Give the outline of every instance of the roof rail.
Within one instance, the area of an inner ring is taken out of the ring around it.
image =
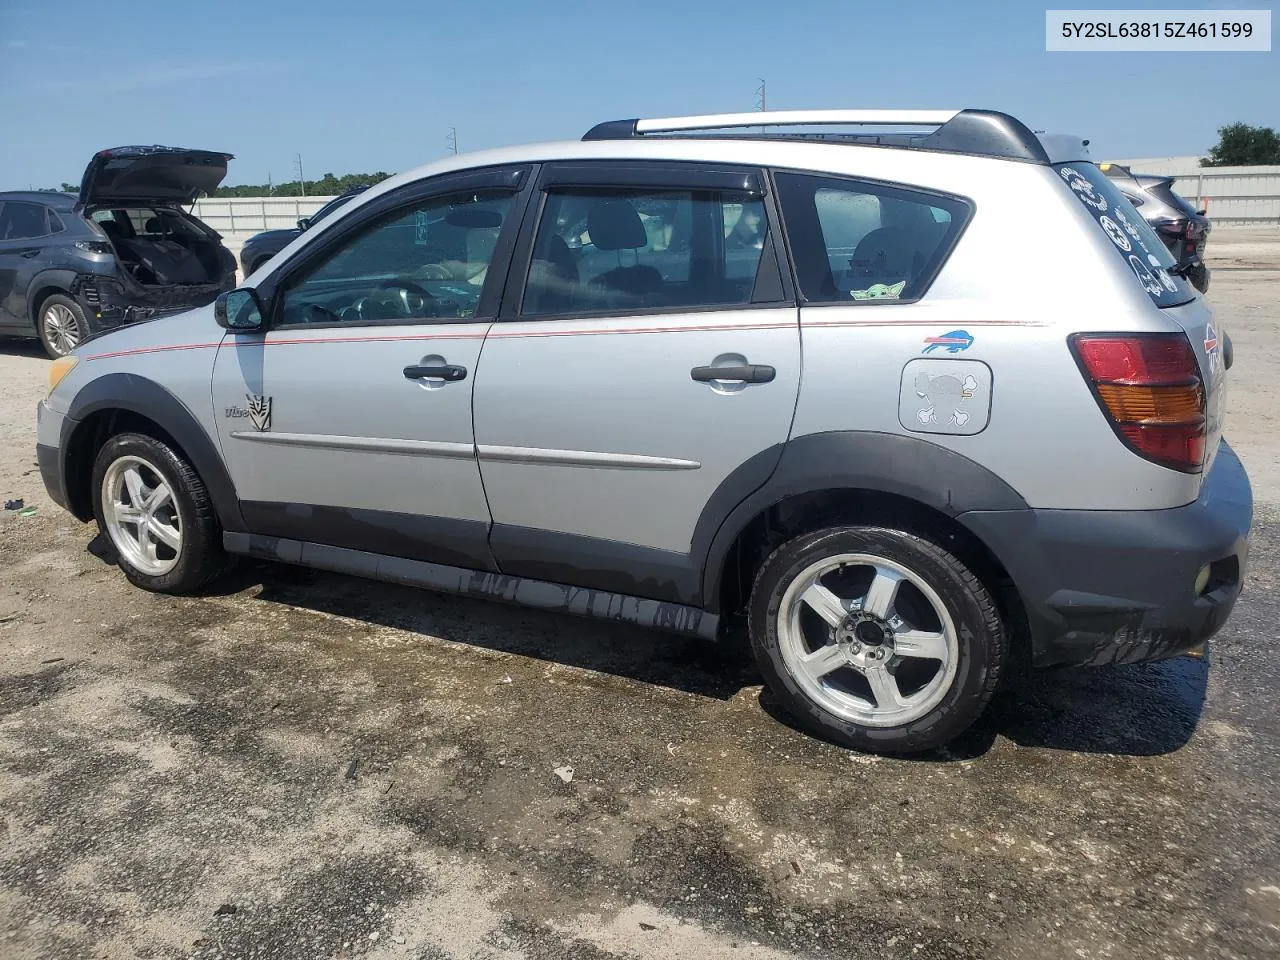
[[[742,131],[718,135],[740,138],[835,140],[874,145],[940,151],[1045,163],[1051,162],[1043,144],[1029,128],[1008,114],[984,110],[912,110],[872,109],[864,110],[815,110],[773,111],[652,119],[613,120],[596,125],[584,135],[583,140],[614,140],[656,136],[689,135],[701,131]],[[934,127],[932,133],[766,133],[762,128],[795,126],[854,127]],[[744,132],[756,127],[763,131],[755,134]]]

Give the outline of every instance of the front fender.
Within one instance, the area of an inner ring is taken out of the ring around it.
[[[246,532],[236,490],[219,454],[216,444],[189,409],[169,391],[150,379],[130,373],[111,373],[90,381],[80,388],[71,400],[61,432],[60,445],[61,470],[66,491],[80,488],[73,484],[74,476],[93,467],[81,453],[86,438],[80,431],[92,428],[85,421],[103,411],[124,411],[155,422],[176,443],[204,482],[224,531]],[[87,520],[92,513],[91,507],[69,495],[69,507],[81,520]]]

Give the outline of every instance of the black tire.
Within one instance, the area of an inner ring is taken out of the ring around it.
[[[223,570],[227,564],[221,541],[221,530],[210,498],[203,482],[186,460],[163,441],[143,434],[125,433],[110,438],[100,450],[93,466],[92,489],[94,512],[100,532],[111,545],[121,569],[132,584],[149,591],[173,594],[185,594],[197,591]],[[153,575],[136,567],[114,539],[104,516],[103,487],[109,468],[122,457],[137,457],[165,482],[172,494],[172,504],[180,521],[181,547],[177,554],[177,563],[164,574]]]
[[[806,729],[840,745],[874,753],[891,754],[918,753],[940,748],[968,729],[986,707],[999,681],[1007,653],[1007,633],[993,597],[978,577],[956,557],[929,539],[899,530],[873,527],[840,527],[805,534],[781,545],[763,562],[754,583],[749,604],[748,627],[753,652],[769,688],[785,712]],[[779,613],[788,585],[816,562],[843,554],[865,554],[881,557],[913,572],[933,589],[953,620],[959,645],[955,677],[942,699],[926,714],[899,726],[872,726],[855,723],[828,710],[805,692],[788,668],[780,650]]]
[[[83,310],[75,300],[63,294],[52,294],[41,302],[35,321],[37,335],[47,355],[54,360],[68,354],[70,350],[63,347],[62,342],[51,329],[48,320],[50,313],[57,308],[68,312],[76,327],[75,342],[72,348],[92,334],[91,326]]]

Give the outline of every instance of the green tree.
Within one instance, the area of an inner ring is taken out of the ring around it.
[[[1280,165],[1280,136],[1275,129],[1236,122],[1219,128],[1219,142],[1210,149],[1209,156],[1200,160],[1202,167],[1261,165]]]
[[[374,173],[350,174],[336,176],[332,173],[326,173],[320,179],[306,181],[305,195],[310,196],[337,196],[356,186],[377,184],[391,175],[387,172],[379,171]],[[212,197],[297,197],[303,195],[302,185],[297,181],[287,181],[269,186],[265,184],[221,186],[214,191]]]

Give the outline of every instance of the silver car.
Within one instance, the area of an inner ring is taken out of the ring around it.
[[[575,141],[454,157],[387,180],[299,237],[240,287],[206,307],[98,336],[51,366],[49,398],[40,404],[38,459],[50,494],[81,520],[96,519],[132,583],[162,593],[196,592],[238,554],[710,636],[744,623],[766,684],[801,725],[842,745],[892,754],[935,749],[968,728],[984,709],[1010,659],[1021,652],[1038,665],[1125,663],[1167,657],[1196,646],[1224,625],[1243,584],[1252,502],[1247,476],[1222,435],[1230,341],[1152,231],[1072,137],[1038,137],[1015,118],[988,111],[797,111],[607,122]]]

